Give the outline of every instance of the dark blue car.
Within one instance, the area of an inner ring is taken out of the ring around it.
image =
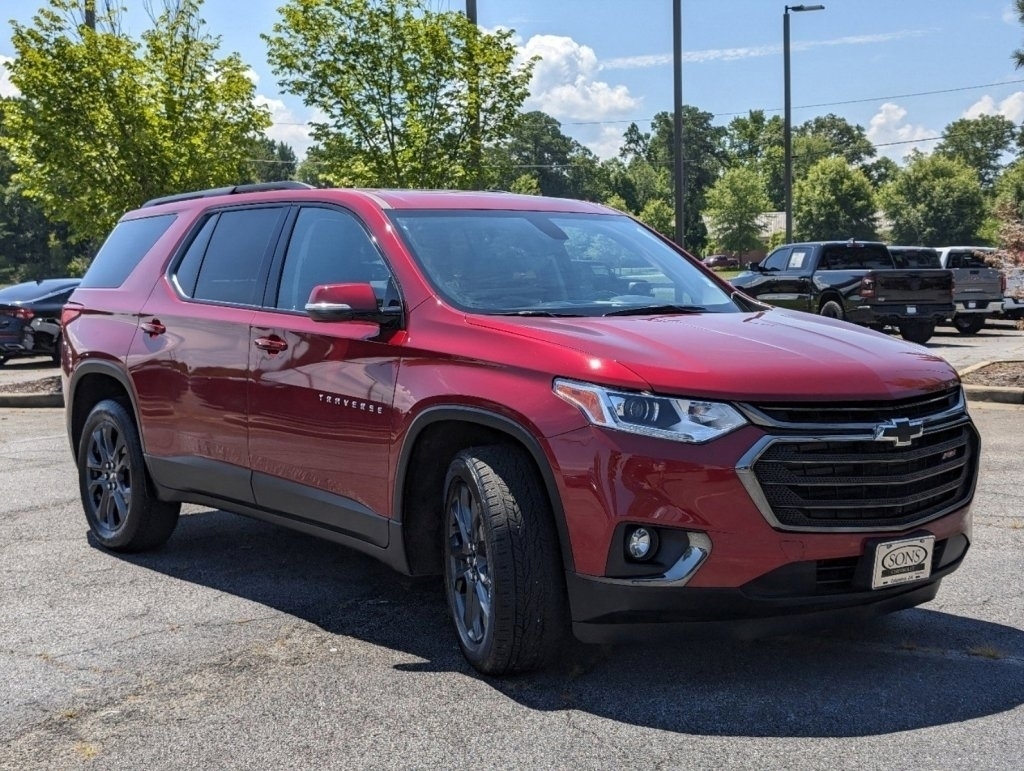
[[[61,330],[60,321],[61,309],[81,280],[74,278],[59,278],[21,283],[0,289],[0,367],[10,358],[25,356],[50,356],[54,362],[59,362],[60,356]]]

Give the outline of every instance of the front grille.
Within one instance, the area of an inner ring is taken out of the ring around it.
[[[855,528],[860,529],[895,529],[926,520],[952,508],[969,497],[976,463],[977,443],[968,423],[926,433],[907,447],[896,447],[891,443],[868,440],[800,441],[779,441],[771,445],[757,460],[753,467],[754,474],[777,522],[787,529]]]
[[[750,406],[756,419],[757,412],[768,418],[768,422],[784,424],[811,424],[840,425],[862,423],[876,423],[895,418],[917,419],[951,411],[960,406],[961,394],[959,386],[922,396],[918,396],[894,401],[870,401],[854,403],[813,402],[794,404],[781,404],[765,403]]]

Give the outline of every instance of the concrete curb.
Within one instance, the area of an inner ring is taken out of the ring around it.
[[[59,393],[44,394],[34,393],[19,394],[13,393],[11,394],[0,394],[0,408],[28,408],[32,407],[47,408],[63,408],[64,404],[63,394]]]
[[[985,386],[964,384],[965,397],[970,401],[984,401],[1011,404],[1024,404],[1024,388],[1013,387]],[[1013,362],[1019,360],[1000,360],[996,361],[987,361],[972,365],[959,372],[961,378],[995,363]]]

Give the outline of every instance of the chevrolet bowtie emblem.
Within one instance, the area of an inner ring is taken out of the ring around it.
[[[910,446],[913,440],[923,435],[923,423],[919,421],[911,421],[905,418],[899,418],[886,421],[875,426],[874,433],[874,441],[892,441],[896,447]]]

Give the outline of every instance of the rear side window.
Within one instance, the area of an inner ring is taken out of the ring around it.
[[[863,245],[835,245],[825,247],[821,265],[822,269],[839,270],[862,269],[892,269],[895,265],[887,249],[883,246]]]
[[[80,285],[84,287],[101,288],[115,288],[120,286],[162,235],[166,232],[177,215],[169,214],[157,216],[123,221],[117,224],[96,255]]]
[[[953,269],[970,268],[985,268],[990,266],[984,260],[983,253],[974,251],[963,250],[950,252],[948,260],[948,266]]]
[[[286,209],[282,207],[223,211],[207,220],[187,249],[173,276],[175,283],[183,294],[194,299],[248,305],[256,304],[257,286],[261,266],[273,244],[274,238]]]

